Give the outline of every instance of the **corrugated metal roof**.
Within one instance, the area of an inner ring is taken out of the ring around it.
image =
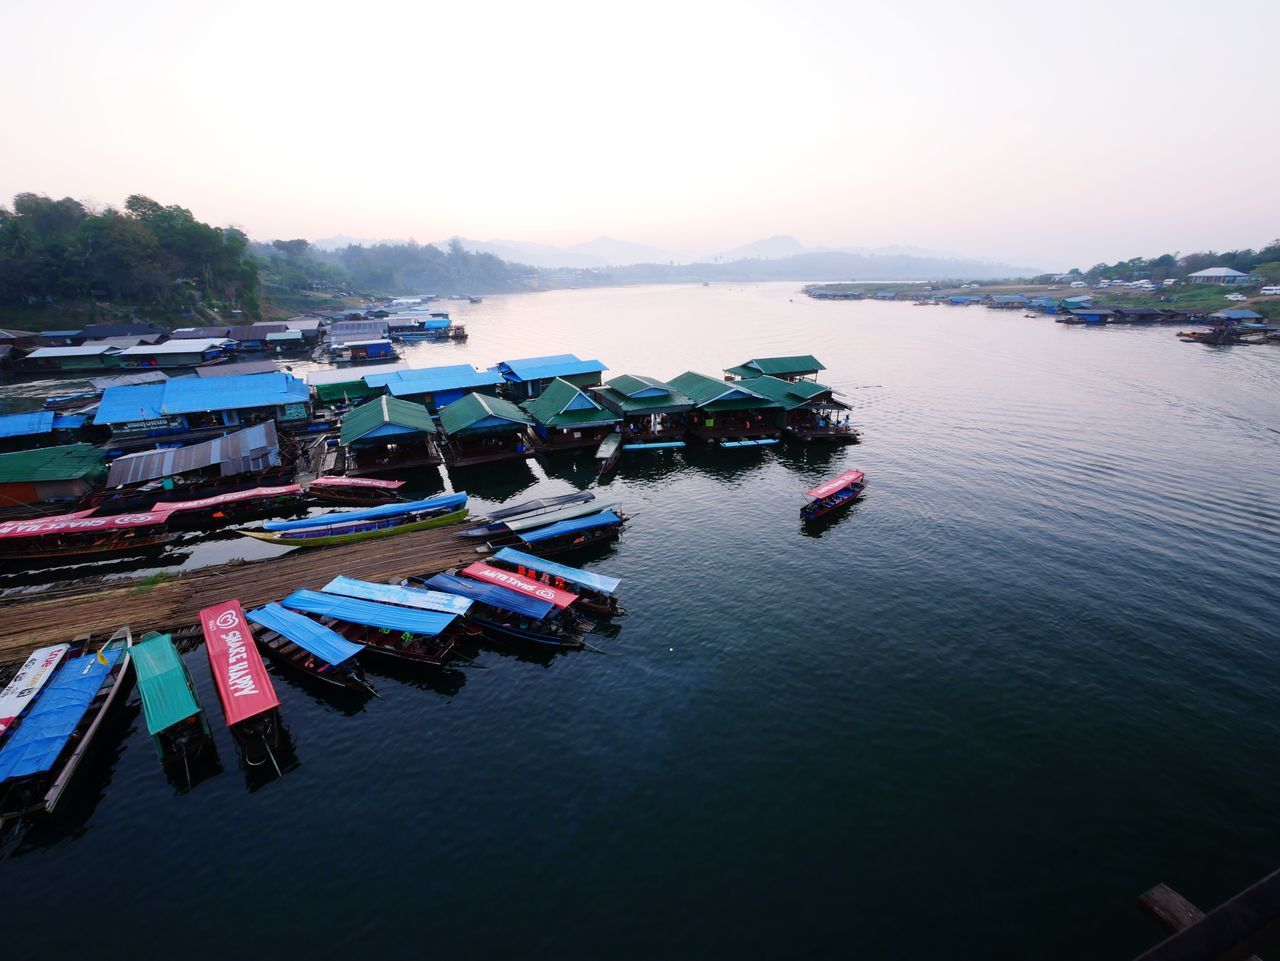
[[[281,464],[275,421],[267,421],[243,430],[206,442],[185,447],[142,452],[121,457],[111,463],[107,480],[107,487],[137,484],[158,478],[174,476],[218,465],[222,477],[263,470]]]
[[[308,388],[298,379],[284,373],[277,372],[218,378],[185,377],[173,379],[165,383],[108,388],[104,394],[94,421],[99,424],[125,423],[134,421],[196,412],[282,406],[286,404],[307,402],[310,398]]]
[[[110,387],[157,383],[162,383],[170,378],[163,371],[146,371],[144,372],[114,376],[91,378],[90,383],[95,389],[104,390]]]
[[[428,411],[423,406],[383,395],[350,411],[343,417],[341,427],[341,442],[345,445],[356,441],[382,426],[390,424],[417,432],[435,434],[438,430]]]
[[[78,479],[94,473],[102,467],[103,452],[92,444],[74,444],[0,455],[0,483],[55,481]]]
[[[463,364],[420,369],[403,370],[390,373],[382,372],[365,376],[364,380],[370,387],[385,387],[388,392],[397,397],[454,390],[464,390],[486,386],[495,386],[502,383],[503,377],[492,371],[482,372],[471,366]]]
[[[775,402],[787,410],[793,410],[825,394],[829,394],[831,389],[824,385],[808,381],[791,382],[770,376],[760,376],[742,382],[754,392]]]
[[[504,399],[475,394],[469,394],[441,409],[439,413],[441,427],[446,434],[455,434],[474,427],[489,418],[493,418],[510,422],[513,426],[530,425],[534,422],[524,411]]]
[[[689,396],[697,407],[713,409],[727,409],[726,404],[732,405],[733,409],[746,409],[776,407],[775,403],[754,393],[749,387],[740,382],[729,382],[693,371],[688,371],[671,380],[672,386]]]
[[[763,374],[777,376],[791,376],[815,373],[827,369],[812,355],[795,355],[778,357],[753,358],[736,367],[727,368],[726,372],[745,377],[756,376]]]
[[[1188,277],[1241,277],[1248,275],[1244,273],[1224,266],[1218,266],[1205,269],[1189,274]]]
[[[272,360],[253,360],[233,363],[226,363],[197,368],[195,372],[196,376],[202,378],[221,378],[278,372],[278,368]]]
[[[170,336],[175,339],[192,339],[225,338],[229,336],[231,326],[206,326],[175,329]]]
[[[600,373],[607,369],[603,363],[595,359],[582,360],[571,354],[505,361],[500,362],[493,369],[502,373],[505,379],[515,382],[525,382],[591,373]]]
[[[141,345],[127,349],[121,352],[121,356],[130,357],[141,356],[196,354],[223,346],[228,340],[221,338],[199,339],[186,339],[172,340],[161,344],[147,345]]]
[[[27,355],[27,359],[32,359],[97,356],[109,353],[113,354],[120,353],[120,349],[111,345],[97,344],[87,344],[78,346],[41,347]]]
[[[538,398],[525,402],[520,406],[539,422],[550,427],[573,427],[616,423],[619,419],[618,415],[601,407],[596,401],[573,384],[558,378],[554,380]]]
[[[7,438],[38,435],[52,432],[55,415],[53,411],[38,411],[0,415],[0,438]]]

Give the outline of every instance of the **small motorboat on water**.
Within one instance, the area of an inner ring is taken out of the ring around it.
[[[805,495],[807,501],[801,509],[801,516],[804,521],[811,522],[825,519],[847,509],[863,494],[866,484],[864,471],[848,470],[841,474],[807,491]]]
[[[464,519],[467,513],[467,493],[461,492],[417,501],[392,503],[357,511],[328,513],[298,520],[269,522],[259,530],[241,530],[236,533],[283,546],[321,547],[352,543],[446,525]]]

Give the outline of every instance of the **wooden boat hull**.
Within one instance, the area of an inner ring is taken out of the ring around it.
[[[288,538],[272,532],[243,530],[236,532],[242,535],[266,542],[289,547],[324,547],[355,543],[420,530],[424,530],[447,525],[465,519],[469,510],[465,508],[425,520],[398,526],[354,533],[306,538]]]
[[[376,694],[374,688],[365,678],[361,669],[349,661],[329,671],[323,671],[320,664],[307,651],[276,632],[260,628],[254,632],[255,641],[262,652],[274,660],[294,670],[302,676],[337,689],[359,694]]]
[[[826,520],[846,511],[858,500],[862,497],[866,485],[859,485],[855,489],[839,492],[844,495],[838,501],[819,507],[805,507],[801,509],[802,519],[807,522],[816,522]]]
[[[34,547],[21,550],[0,551],[0,564],[20,563],[25,566],[61,566],[93,562],[155,551],[160,552],[182,536],[177,533],[168,533],[153,537],[132,539],[128,542],[113,546],[97,545],[79,548],[72,546],[50,547]]]

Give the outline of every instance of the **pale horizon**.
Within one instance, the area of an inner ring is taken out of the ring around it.
[[[0,171],[0,204],[26,191],[120,206],[132,192],[189,208],[200,220],[241,227],[254,239],[332,237],[501,240],[568,246],[604,236],[700,257],[782,233],[815,248],[912,246],[951,256],[1054,269],[1173,252],[1261,247],[1280,234],[1280,194],[1272,184],[1280,153],[1280,126],[1264,115],[1269,54],[1280,19],[1277,5],[1246,0],[1223,22],[1221,8],[1197,1],[1123,8],[1094,2],[1046,9],[992,2],[958,8],[945,4],[656,4],[624,12],[576,2],[430,10],[406,3],[223,5],[195,16],[179,5],[131,1],[106,7],[77,1],[51,8],[20,0],[0,13],[10,45],[0,71],[8,91],[12,150]]]

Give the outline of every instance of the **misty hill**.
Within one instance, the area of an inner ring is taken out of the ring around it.
[[[467,250],[491,254],[505,260],[544,269],[576,268],[587,269],[646,262],[682,262],[689,258],[673,252],[641,244],[602,236],[594,240],[566,247],[513,240],[479,241],[467,238],[456,238]]]
[[[717,261],[729,261],[753,259],[782,259],[808,252],[809,249],[794,237],[787,235],[775,235],[770,237],[734,248],[717,256]]]

